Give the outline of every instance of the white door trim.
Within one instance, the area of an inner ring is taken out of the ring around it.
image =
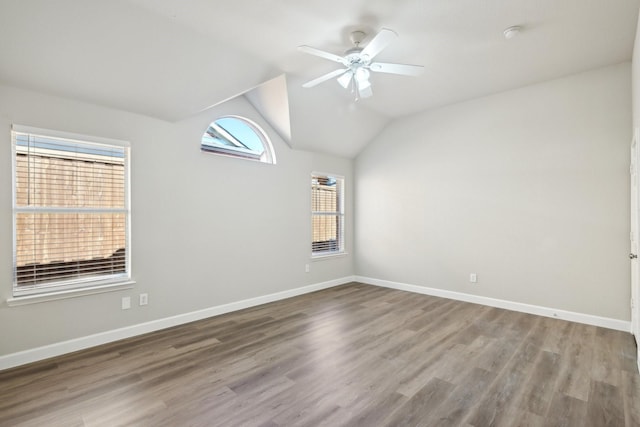
[[[631,192],[630,196],[631,202],[630,223],[630,254],[638,255],[640,248],[638,242],[640,239],[640,183],[638,169],[640,165],[640,128],[635,128],[633,134],[630,150],[630,188]],[[637,346],[637,362],[638,370],[640,373],[640,262],[638,258],[631,258],[631,331],[635,338]]]

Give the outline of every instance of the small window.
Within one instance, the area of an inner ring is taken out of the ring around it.
[[[243,158],[268,163],[275,164],[275,156],[270,142],[266,135],[258,125],[245,118],[234,116],[228,116],[217,119],[209,125],[202,137],[201,146],[202,151]]]
[[[129,148],[126,142],[79,136],[18,126],[14,125],[12,131],[13,167],[13,194],[14,268],[13,295],[17,297],[73,289],[83,289],[101,285],[122,283],[130,280],[129,243]]]
[[[344,253],[344,180],[342,177],[319,174],[312,174],[311,181],[312,219],[312,256],[323,256]]]

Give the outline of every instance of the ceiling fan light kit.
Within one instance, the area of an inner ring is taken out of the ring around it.
[[[345,52],[343,57],[305,45],[297,47],[300,51],[327,59],[342,64],[344,68],[338,69],[303,84],[304,88],[310,88],[336,77],[339,84],[346,89],[350,87],[355,96],[356,101],[373,95],[370,79],[370,71],[381,73],[415,76],[422,74],[424,66],[403,64],[371,62],[382,50],[398,36],[393,30],[383,28],[363,49],[360,45],[367,35],[362,31],[352,31],[350,39],[355,46]]]

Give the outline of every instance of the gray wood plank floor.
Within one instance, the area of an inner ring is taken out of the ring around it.
[[[0,426],[10,426],[462,426],[640,426],[640,378],[636,370],[635,342],[629,333],[422,295],[354,283],[188,324],[0,372]]]

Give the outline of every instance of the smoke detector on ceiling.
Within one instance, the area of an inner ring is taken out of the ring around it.
[[[509,40],[515,37],[521,33],[522,27],[520,26],[510,26],[503,31],[504,37],[508,40]]]

